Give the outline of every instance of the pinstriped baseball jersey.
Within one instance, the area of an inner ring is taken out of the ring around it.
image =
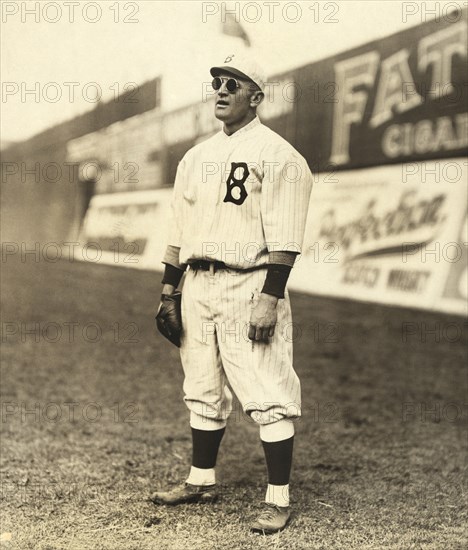
[[[312,184],[312,175],[304,158],[285,140],[261,123],[258,117],[230,136],[222,131],[188,151],[178,166],[173,195],[171,239],[168,244],[180,247],[179,261],[184,264],[199,259],[224,261],[230,267],[241,269],[268,263],[268,252],[282,250],[301,251]]]

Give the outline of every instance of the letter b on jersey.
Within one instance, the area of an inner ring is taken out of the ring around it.
[[[227,188],[226,194],[223,202],[231,202],[237,205],[242,205],[247,197],[248,195],[244,185],[249,175],[248,165],[244,162],[236,163],[232,162],[230,173],[226,182]],[[236,172],[242,174],[240,178],[236,178]]]

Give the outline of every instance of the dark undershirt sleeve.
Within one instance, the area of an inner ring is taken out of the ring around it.
[[[284,298],[284,293],[286,286],[292,267],[284,264],[270,264],[268,268],[266,277],[262,292],[268,294],[275,296],[280,299]]]
[[[269,294],[275,296],[280,299],[284,298],[284,293],[290,273],[298,255],[297,251],[272,251],[269,255],[269,264],[266,279],[261,293]]]
[[[181,280],[185,270],[184,269],[180,269],[170,264],[165,264],[165,269],[162,281],[161,280],[162,284],[169,284],[177,288]]]

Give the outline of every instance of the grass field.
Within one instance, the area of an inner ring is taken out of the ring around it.
[[[295,515],[288,529],[270,537],[248,533],[247,525],[264,493],[266,474],[256,426],[238,414],[234,414],[222,445],[218,471],[223,496],[217,504],[174,508],[156,507],[146,499],[152,490],[179,482],[188,472],[190,449],[188,413],[182,401],[182,375],[177,350],[156,333],[153,318],[161,287],[159,274],[78,263],[22,263],[10,257],[3,267],[2,365],[1,548],[20,550],[97,549],[213,550],[218,549],[455,549],[467,547],[467,435],[466,420],[467,370],[466,326],[462,318],[295,294],[292,298],[294,319],[303,332],[295,345],[295,367],[302,380],[304,415],[298,424],[291,492]],[[410,334],[403,335],[402,323],[410,323]]]

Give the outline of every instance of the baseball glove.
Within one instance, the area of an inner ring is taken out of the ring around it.
[[[179,290],[170,295],[162,294],[161,303],[155,318],[158,330],[167,339],[178,347],[181,345],[180,338],[182,330],[181,301],[182,294]]]

